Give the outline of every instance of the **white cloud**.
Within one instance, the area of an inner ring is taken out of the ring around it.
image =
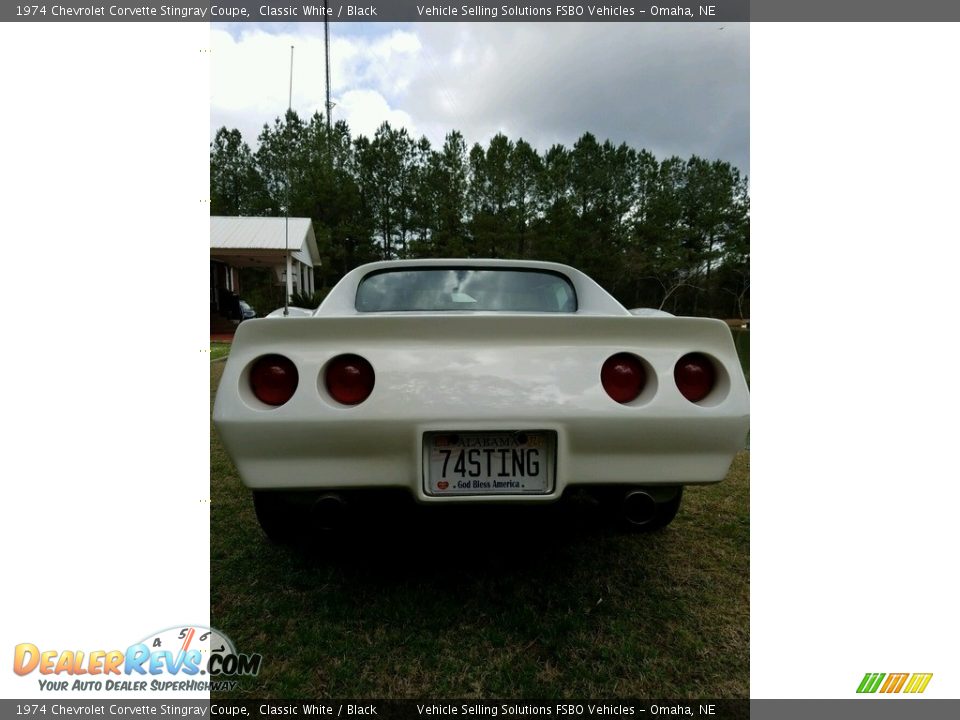
[[[339,93],[359,87],[369,87],[390,95],[401,92],[408,87],[412,77],[410,71],[417,61],[422,47],[418,36],[412,32],[396,30],[374,39],[353,37],[331,38],[331,57],[332,93]]]
[[[407,112],[390,108],[385,98],[377,92],[372,90],[352,90],[343,94],[339,104],[334,108],[334,117],[346,120],[350,127],[354,137],[361,134],[371,138],[378,127],[385,121],[395,128],[406,127],[411,134],[416,135],[416,131],[411,117]]]
[[[554,143],[570,145],[587,130],[601,138],[649,149],[659,156],[695,154],[727,160],[745,170],[749,169],[749,28],[748,24],[680,23],[426,23],[403,29],[365,26],[363,34],[339,35],[334,24],[331,49],[334,119],[346,119],[355,133],[371,134],[384,120],[427,136],[436,147],[453,128],[462,131],[468,143],[485,142],[498,132],[525,139],[542,151]],[[236,40],[223,30],[213,30],[212,125],[238,127],[253,144],[260,127],[283,113],[286,103],[289,45],[295,44],[294,108],[304,116],[324,107],[324,57],[322,36],[307,26],[270,34],[261,29],[241,30]]]
[[[650,149],[659,156],[696,154],[728,160],[746,170],[749,165],[749,26],[729,24],[721,31],[716,23],[557,23],[465,24],[431,23],[416,28],[422,43],[416,77],[403,103],[420,129],[435,142],[450,128],[461,129],[469,141],[485,141],[498,132],[523,137],[543,151],[556,142],[570,145],[587,130],[602,138]]]
[[[257,28],[235,37],[225,30],[211,30],[211,132],[223,125],[240,128],[249,143],[254,144],[261,127],[283,114],[288,104],[290,47],[294,45],[292,105],[302,118],[324,110],[325,96],[324,48],[322,35],[272,34]],[[333,119],[347,119],[355,133],[366,132],[386,121],[414,130],[410,114],[390,106],[388,98],[405,91],[412,80],[411,70],[421,49],[419,38],[411,32],[396,30],[374,38],[361,37],[335,38],[331,41],[332,100],[336,103]]]

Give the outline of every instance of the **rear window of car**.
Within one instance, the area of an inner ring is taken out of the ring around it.
[[[557,272],[529,269],[452,267],[448,268],[431,267],[376,271],[364,277],[358,285],[355,308],[361,312],[431,311],[486,311],[570,313],[577,311],[577,297],[573,286],[569,279]]]

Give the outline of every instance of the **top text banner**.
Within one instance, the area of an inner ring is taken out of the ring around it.
[[[616,2],[564,3],[553,0],[498,2],[487,0],[469,0],[465,2],[430,2],[426,0],[359,0],[352,2],[313,0],[226,0],[222,2],[127,0],[61,0],[54,2],[3,4],[0,14],[0,21],[21,20],[44,21],[139,21],[252,22],[321,22],[325,19],[338,22],[452,22],[473,21],[496,22],[663,22],[731,22],[749,20],[750,0],[709,0],[660,5],[630,0]]]
[[[123,21],[186,22],[320,22],[326,19],[336,22],[672,22],[805,21],[960,21],[960,2],[953,0],[812,0],[707,0],[700,2],[656,3],[625,0],[618,2],[565,3],[537,1],[497,2],[489,0],[474,0],[466,2],[428,2],[424,0],[380,0],[351,2],[306,0],[301,2],[285,0],[226,0],[219,2],[180,0],[61,0],[56,2],[0,3],[0,21],[97,22]]]

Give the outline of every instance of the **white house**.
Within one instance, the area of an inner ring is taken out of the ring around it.
[[[285,285],[287,297],[298,291],[309,293],[315,292],[314,268],[320,266],[320,258],[311,220],[307,218],[210,216],[210,299],[212,316],[231,317],[235,311],[235,304],[241,293],[239,269],[247,267],[272,267],[276,285]]]

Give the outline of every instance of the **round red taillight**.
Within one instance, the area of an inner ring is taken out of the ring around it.
[[[714,387],[716,379],[716,370],[711,360],[705,355],[698,353],[692,353],[682,356],[675,366],[674,375],[676,385],[685,398],[692,402],[698,402],[706,397]]]
[[[614,400],[619,403],[628,403],[637,398],[645,386],[646,380],[646,373],[642,363],[637,357],[628,353],[619,353],[612,356],[605,361],[601,369],[601,382],[606,393]]]
[[[355,354],[347,354],[335,357],[327,365],[325,375],[325,386],[331,397],[338,402],[345,405],[356,405],[367,399],[372,392],[375,382],[375,374],[373,368],[367,360]]]
[[[273,406],[279,406],[284,404],[292,397],[298,386],[298,372],[292,361],[282,355],[268,355],[260,358],[255,362],[250,372],[250,386],[255,396],[264,403]]]

